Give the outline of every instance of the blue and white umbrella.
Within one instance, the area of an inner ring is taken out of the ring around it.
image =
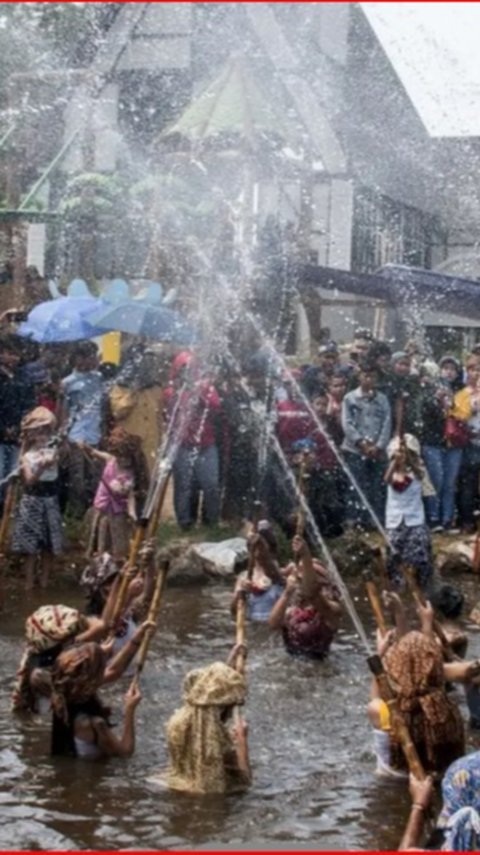
[[[142,300],[132,300],[107,307],[103,307],[88,314],[88,319],[91,324],[104,331],[118,331],[159,341],[170,342],[185,345],[194,344],[197,340],[197,334],[179,312],[170,309],[161,305],[152,305]]]
[[[16,334],[39,343],[70,342],[96,337],[104,334],[105,330],[93,327],[86,319],[86,315],[104,305],[100,300],[91,296],[62,296],[41,303],[30,311],[26,321],[19,325]]]

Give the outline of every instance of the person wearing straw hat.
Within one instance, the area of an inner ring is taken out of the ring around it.
[[[12,551],[25,555],[26,589],[31,590],[34,584],[35,567],[39,557],[41,565],[40,585],[43,589],[47,587],[52,559],[52,555],[59,556],[63,551],[63,528],[58,496],[58,450],[51,444],[56,426],[56,419],[53,413],[44,407],[37,407],[25,416],[21,423],[22,451],[20,459],[20,468],[23,487],[23,494],[16,509],[12,542]]]
[[[172,789],[198,795],[213,794],[227,794],[245,790],[251,782],[251,774],[248,751],[247,724],[240,716],[232,726],[231,717],[236,706],[245,704],[246,680],[233,666],[241,646],[235,644],[226,663],[216,662],[206,667],[193,670],[186,675],[183,685],[183,706],[172,715],[166,727],[170,762],[166,775],[156,780]]]

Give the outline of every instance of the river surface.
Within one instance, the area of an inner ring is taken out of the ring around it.
[[[230,587],[221,585],[167,589],[159,623],[142,679],[143,698],[137,714],[137,748],[133,758],[95,761],[49,758],[49,719],[25,722],[10,715],[9,696],[15,668],[21,651],[24,618],[43,602],[62,602],[83,607],[77,587],[65,580],[50,589],[47,596],[37,593],[27,600],[21,588],[10,590],[7,606],[0,618],[0,800],[1,806],[0,849],[163,849],[208,848],[271,849],[397,849],[410,804],[405,786],[375,778],[370,732],[364,712],[370,685],[364,650],[347,616],[327,661],[310,663],[290,658],[283,650],[281,638],[262,627],[248,627],[249,654],[248,669],[249,694],[246,709],[254,780],[249,793],[227,797],[195,797],[162,790],[147,780],[166,766],[165,722],[180,702],[182,678],[189,669],[226,658],[235,630],[229,614]],[[129,682],[126,678],[101,693],[113,702],[115,722],[121,719],[121,698]],[[371,638],[372,622],[361,585],[348,583]],[[470,606],[474,604],[478,584],[472,578],[462,577]],[[480,636],[471,633],[470,655],[480,654]]]

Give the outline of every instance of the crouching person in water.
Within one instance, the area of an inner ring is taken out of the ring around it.
[[[125,715],[122,736],[114,733],[109,720],[109,711],[97,694],[101,685],[116,680],[120,675],[137,650],[146,631],[152,624],[146,621],[126,646],[112,660],[108,659],[109,651],[96,642],[89,642],[74,646],[59,655],[52,670],[52,689],[51,700],[53,713],[51,755],[64,755],[95,759],[101,756],[131,756],[135,747],[135,729],[134,724],[135,710],[142,697],[136,683],[132,684],[125,697]]]
[[[297,563],[287,566],[287,581],[285,590],[273,608],[269,620],[269,625],[275,629],[281,629],[285,646],[288,652],[294,655],[302,655],[312,658],[323,658],[328,651],[338,629],[342,609],[339,600],[339,592],[326,569],[317,560],[313,559],[305,541],[297,535],[293,538],[292,547]]]
[[[227,794],[244,790],[250,785],[251,776],[248,753],[247,724],[240,716],[235,724],[231,720],[235,707],[244,703],[246,694],[245,677],[232,666],[240,650],[240,645],[235,645],[226,664],[218,662],[204,668],[194,670],[187,674],[183,686],[183,706],[175,712],[166,727],[170,764],[163,782],[170,788],[194,794]]]

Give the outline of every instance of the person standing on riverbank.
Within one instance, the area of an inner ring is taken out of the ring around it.
[[[40,584],[43,589],[47,587],[52,557],[61,555],[64,546],[62,520],[58,497],[58,452],[51,444],[53,433],[56,427],[56,418],[52,412],[42,407],[37,407],[23,419],[21,424],[22,450],[20,461],[21,478],[23,485],[23,494],[16,508],[12,547],[12,551],[25,555],[26,590],[30,591],[34,585],[36,564],[39,557],[41,564]]]

